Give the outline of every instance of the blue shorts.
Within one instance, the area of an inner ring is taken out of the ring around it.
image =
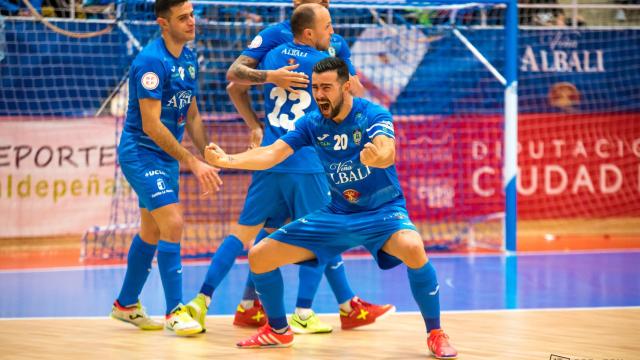
[[[121,159],[120,164],[123,174],[138,196],[139,202],[139,207],[152,211],[163,206],[179,202],[179,164],[176,160],[170,161],[156,158],[146,157],[140,157],[133,161],[126,159]]]
[[[238,223],[242,225],[252,226],[265,223],[265,227],[277,228],[285,224],[287,220],[301,217],[321,208],[331,200],[325,173],[304,174],[294,173],[295,174],[259,171],[254,173]]]
[[[326,264],[334,257],[349,249],[360,246],[365,247],[374,257],[380,268],[387,269],[397,266],[402,262],[398,259],[380,250],[389,238],[395,233],[400,230],[408,229],[418,231],[410,219],[404,203],[392,203],[378,209],[364,212],[352,213],[336,213],[325,207],[308,215],[293,221],[269,236],[271,238],[281,242],[305,248],[313,252],[316,256],[318,265]]]

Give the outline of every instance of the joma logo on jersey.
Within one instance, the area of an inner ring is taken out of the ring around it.
[[[343,163],[335,163],[330,165],[328,169],[335,171],[335,173],[329,173],[329,175],[335,184],[342,184],[349,183],[362,180],[368,176],[372,172],[368,166],[363,166],[356,168],[353,166],[353,162],[350,160]]]
[[[191,90],[184,90],[178,92],[168,101],[167,106],[170,106],[175,108],[182,109],[190,104],[192,99]]]

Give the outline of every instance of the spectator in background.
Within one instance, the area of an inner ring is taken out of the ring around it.
[[[519,14],[521,25],[547,26],[565,26],[565,15],[563,9],[553,8],[521,8]],[[557,0],[521,0],[519,4],[547,4],[556,5],[558,4]]]
[[[615,14],[615,17],[614,17],[616,21],[623,22],[627,21],[627,14],[624,9],[618,9]],[[614,0],[615,5],[616,4],[623,5],[638,5],[640,4],[640,0]]]
[[[551,8],[530,8],[520,7],[519,9],[520,25],[547,26],[555,26],[560,27],[572,25],[572,19],[566,15],[563,9],[550,7]],[[535,5],[540,4],[558,5],[558,0],[520,0],[519,3],[524,5],[529,4]],[[582,26],[587,25],[582,17],[578,16],[577,23],[578,26]]]

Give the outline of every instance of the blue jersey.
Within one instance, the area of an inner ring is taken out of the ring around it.
[[[253,40],[248,47],[241,54],[247,56],[261,62],[268,52],[279,45],[293,41],[293,34],[291,29],[291,25],[289,20],[276,24],[263,29]],[[332,34],[329,49],[325,52],[330,56],[335,56],[340,58],[345,61],[349,69],[350,75],[355,75],[356,71],[350,59],[351,53],[348,45],[342,36],[336,34]]]
[[[148,98],[160,100],[162,107],[160,119],[178,141],[182,140],[187,113],[192,100],[197,94],[197,74],[198,70],[196,55],[185,46],[179,58],[175,58],[166,48],[162,37],[154,40],[141,51],[134,60],[129,71],[129,98],[127,115],[119,147],[119,158],[134,158],[140,155],[149,154],[169,160],[175,160],[165,152],[143,131],[139,100]]]
[[[306,146],[313,146],[318,154],[328,178],[331,194],[331,202],[329,207],[332,211],[340,213],[352,213],[377,209],[384,205],[393,203],[404,206],[404,197],[398,179],[395,165],[382,169],[365,166],[360,161],[360,154],[365,144],[377,136],[386,136],[394,139],[394,130],[391,114],[385,109],[367,100],[354,97],[353,106],[348,116],[339,124],[322,116],[319,111],[311,112],[297,121],[295,130],[287,133],[281,138],[296,151]]]
[[[295,129],[297,120],[307,113],[317,109],[317,104],[312,96],[311,81],[307,87],[298,89],[298,94],[291,93],[270,83],[264,85],[264,98],[266,118],[264,122],[265,126],[262,146],[270,145],[287,132]],[[269,52],[263,59],[261,63],[261,69],[277,69],[285,65],[300,64],[296,71],[305,73],[311,78],[313,66],[319,61],[327,57],[327,54],[309,46],[288,42],[277,47]],[[312,147],[308,147],[301,150],[281,163],[267,170],[273,172],[300,173],[322,173],[323,169]]]

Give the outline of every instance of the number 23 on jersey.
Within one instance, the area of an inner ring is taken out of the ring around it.
[[[280,87],[274,87],[270,92],[269,96],[271,100],[275,100],[273,109],[267,116],[270,125],[276,127],[281,127],[289,131],[296,129],[295,128],[295,121],[304,115],[306,110],[311,104],[311,96],[307,91],[301,90],[297,93],[291,93]],[[292,103],[288,112],[284,111],[283,107],[287,101],[293,102]]]

